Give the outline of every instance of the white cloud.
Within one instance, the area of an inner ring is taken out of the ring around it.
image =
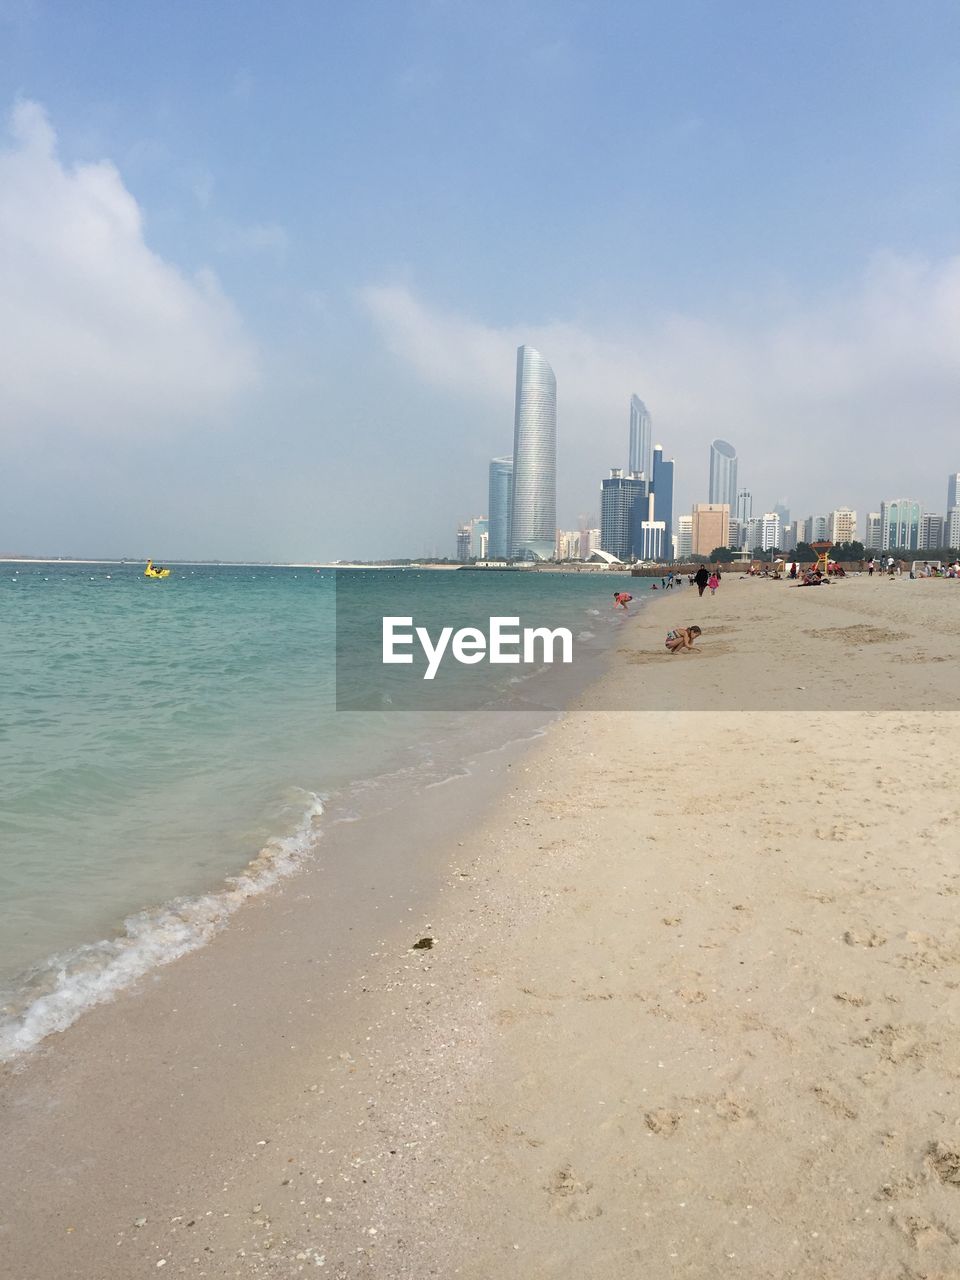
[[[487,403],[499,426],[490,446],[508,449],[516,346],[527,341],[542,351],[557,373],[561,452],[561,500],[568,500],[568,514],[595,499],[596,485],[608,466],[625,464],[627,399],[637,391],[652,409],[655,433],[679,462],[679,491],[683,502],[705,499],[707,446],[716,434],[732,440],[741,454],[740,481],[752,488],[756,503],[771,503],[780,493],[793,497],[795,511],[847,501],[873,506],[882,495],[906,488],[939,509],[946,472],[960,468],[960,257],[934,263],[885,255],[874,259],[856,287],[831,296],[757,307],[752,317],[720,321],[681,315],[655,317],[626,331],[597,332],[563,322],[493,326],[433,308],[404,286],[367,287],[362,299],[388,347],[426,383]]]
[[[201,426],[217,418],[257,377],[257,354],[243,331],[239,317],[208,271],[191,278],[147,248],[140,208],[109,160],[67,167],[56,154],[56,136],[42,108],[26,100],[16,105],[10,117],[10,145],[0,148],[0,430],[20,434],[34,428],[103,433],[151,432],[188,423]]]

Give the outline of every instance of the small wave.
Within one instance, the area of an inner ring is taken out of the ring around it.
[[[109,1000],[152,969],[175,960],[207,943],[248,899],[267,890],[296,871],[312,849],[323,804],[318,796],[306,792],[309,801],[297,827],[289,836],[272,838],[240,874],[227,879],[225,889],[211,894],[175,900],[158,909],[139,912],[125,919],[123,933],[112,939],[84,945],[50,959],[26,974],[26,1000],[19,1011],[9,1005],[0,1014],[0,1062],[8,1061],[33,1048],[50,1033],[63,1031],[87,1010]]]
[[[590,631],[581,631],[577,637],[578,641],[585,642],[595,638],[595,633]]]

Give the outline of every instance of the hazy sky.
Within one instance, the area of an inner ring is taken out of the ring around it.
[[[453,552],[457,520],[486,511],[487,459],[511,450],[516,345],[529,340],[551,361],[558,379],[560,524],[597,509],[600,478],[626,461],[629,395],[636,391],[652,410],[655,436],[677,460],[679,509],[706,497],[709,440],[722,434],[739,448],[741,477],[761,511],[784,496],[796,516],[847,503],[863,511],[902,493],[942,512],[948,472],[960,469],[960,9],[955,0],[662,0],[166,0],[160,4],[89,0],[0,0],[0,551],[304,559]]]

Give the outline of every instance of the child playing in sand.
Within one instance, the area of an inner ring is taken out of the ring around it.
[[[700,627],[695,625],[690,627],[673,629],[667,633],[665,644],[672,655],[683,649],[693,650],[695,638],[702,634]]]

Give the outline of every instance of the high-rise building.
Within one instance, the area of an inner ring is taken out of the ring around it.
[[[601,549],[621,560],[627,561],[639,556],[641,537],[641,524],[646,514],[649,486],[646,480],[637,473],[625,477],[622,469],[613,468],[609,477],[601,482]]]
[[[750,520],[747,548],[751,551],[766,551],[780,549],[781,532],[780,517],[776,512],[769,512]]]
[[[729,546],[729,526],[730,508],[728,503],[720,504],[695,504],[692,509],[691,546],[692,554],[696,557],[708,557],[714,549]]]
[[[655,519],[655,496],[651,491],[647,498],[647,518],[640,521],[639,544],[637,538],[637,531],[634,529],[634,552],[637,558],[644,561],[660,561],[672,558],[672,548],[668,549],[665,544],[665,522]]]
[[[677,536],[677,556],[679,560],[684,561],[692,555],[692,528],[693,520],[691,515],[680,515],[676,522],[678,531]]]
[[[669,558],[672,554],[674,485],[675,479],[675,460],[664,460],[662,445],[657,444],[653,451],[651,487],[655,498],[656,519],[663,522],[665,527],[663,556]]]
[[[960,506],[960,472],[953,473],[948,476],[947,507],[948,511]]]
[[[947,528],[945,534],[945,539],[947,546],[956,551],[960,551],[960,507],[953,507],[949,513],[947,521]]]
[[[467,563],[471,557],[472,526],[469,523],[459,525],[457,530],[456,553],[456,559],[462,563]]]
[[[648,480],[651,476],[652,444],[652,423],[651,416],[642,400],[634,393],[630,401],[628,470],[632,473],[642,473]]]
[[[881,516],[879,512],[871,512],[866,515],[864,543],[865,549],[869,551],[881,551],[882,544]]]
[[[785,525],[781,525],[779,549],[784,552],[791,552],[795,551],[798,540],[798,531],[796,521]]]
[[[584,529],[581,533],[581,559],[586,560],[598,549],[602,549],[601,530],[598,526]]]
[[[935,550],[945,546],[945,536],[947,531],[948,521],[941,516],[924,513],[921,518],[919,542],[919,550]]]
[[[735,517],[741,528],[745,527],[752,517],[752,492],[743,488],[737,491],[736,512]]]
[[[557,561],[577,560],[581,559],[581,535],[579,530],[568,531],[558,530],[557,536],[556,557]]]
[[[803,536],[801,540],[811,544],[815,542],[829,540],[829,516],[810,516],[804,521]]]
[[[921,503],[907,499],[895,499],[881,503],[881,550],[919,550],[920,529],[922,514]]]
[[[488,505],[489,553],[490,559],[508,559],[510,552],[510,525],[513,466],[513,457],[499,457],[491,460],[489,467],[489,500]]]
[[[550,365],[538,351],[527,345],[518,347],[517,362],[511,516],[510,557],[522,559],[550,559],[554,553],[556,532],[556,478],[557,422],[556,379]]]
[[[855,541],[857,536],[857,512],[848,508],[840,508],[834,510],[828,518],[828,530],[827,537],[835,544],[849,543]]]
[[[730,513],[735,514],[737,510],[737,454],[733,446],[721,439],[716,439],[712,442],[710,452],[709,505],[727,504]]]
[[[487,517],[483,516],[472,519],[471,525],[471,556],[475,558],[486,558],[489,542],[489,522]]]

